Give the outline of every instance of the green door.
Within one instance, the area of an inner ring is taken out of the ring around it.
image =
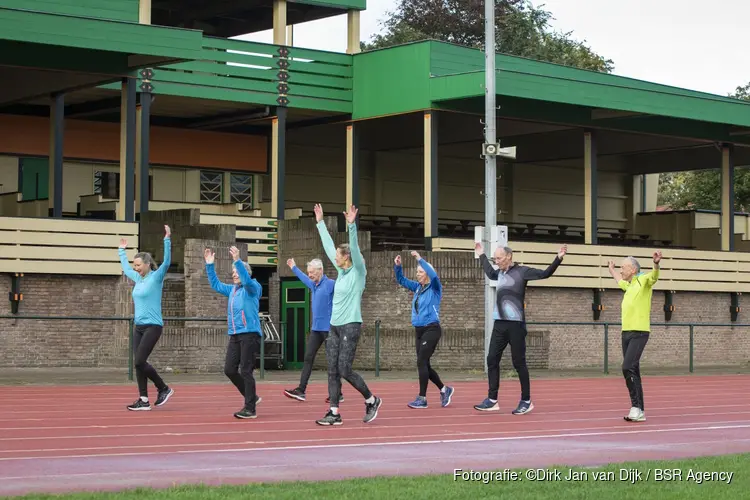
[[[306,340],[306,336],[310,327],[310,291],[300,280],[295,279],[281,282],[281,321],[286,329],[285,348],[286,355],[285,368],[299,369],[303,368]]]
[[[24,201],[48,199],[49,172],[49,160],[38,158],[21,158],[21,174],[22,198]]]

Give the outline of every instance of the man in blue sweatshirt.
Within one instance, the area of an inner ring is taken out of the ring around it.
[[[430,365],[430,359],[436,348],[442,334],[440,323],[440,305],[443,291],[441,282],[434,268],[422,258],[418,252],[412,250],[411,255],[417,259],[417,281],[413,281],[406,278],[403,274],[400,254],[394,260],[394,270],[398,284],[413,292],[411,321],[416,331],[416,344],[417,362],[420,386],[420,392],[416,399],[408,404],[409,407],[417,409],[428,407],[426,397],[428,382],[432,381],[440,391],[441,405],[446,408],[450,403],[454,389],[443,384],[438,374]]]
[[[326,340],[329,332],[333,303],[333,297],[335,286],[335,281],[328,278],[324,273],[323,262],[319,259],[314,259],[307,264],[307,274],[303,273],[296,265],[294,259],[287,259],[287,264],[294,273],[312,292],[312,326],[305,352],[304,363],[299,386],[290,390],[284,390],[284,394],[288,397],[302,401],[306,401],[306,390],[316,355],[320,347]],[[343,395],[338,401],[343,402]],[[326,402],[331,402],[329,396]]]
[[[230,253],[233,259],[233,285],[222,283],[216,275],[214,264],[215,254],[209,249],[205,249],[204,255],[209,283],[215,291],[229,298],[227,306],[227,316],[229,340],[225,360],[225,374],[244,397],[244,407],[233,415],[240,419],[256,419],[256,406],[261,400],[256,394],[256,385],[253,373],[256,358],[259,354],[262,331],[259,316],[259,299],[262,293],[262,287],[252,276],[249,264],[240,260],[239,249],[231,246]]]

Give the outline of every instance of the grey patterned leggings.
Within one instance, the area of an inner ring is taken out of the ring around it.
[[[330,407],[337,408],[341,393],[342,378],[351,384],[365,399],[369,399],[372,395],[367,385],[362,377],[352,369],[358,343],[362,328],[361,323],[349,323],[341,326],[335,326],[331,325],[329,334],[326,343],[326,355],[328,363],[328,382],[330,402]]]

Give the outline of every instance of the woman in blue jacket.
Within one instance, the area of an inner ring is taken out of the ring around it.
[[[418,397],[407,405],[412,408],[428,408],[426,394],[428,381],[432,381],[440,391],[441,405],[446,408],[450,403],[454,389],[444,385],[435,371],[430,364],[430,359],[442,335],[439,316],[440,306],[442,295],[442,285],[437,274],[431,265],[421,258],[418,252],[412,250],[411,255],[417,259],[418,266],[416,275],[417,281],[413,281],[404,277],[402,269],[400,255],[396,256],[394,269],[397,281],[401,286],[413,292],[412,307],[412,323],[416,331],[416,341],[417,363],[419,375],[420,389]]]
[[[157,266],[150,253],[142,252],[136,254],[131,268],[126,254],[127,240],[122,237],[118,251],[123,273],[136,284],[131,292],[134,305],[134,325],[133,338],[134,364],[140,398],[126,408],[132,411],[151,411],[147,389],[147,381],[151,380],[157,388],[158,394],[154,406],[163,406],[175,392],[163,380],[152,365],[148,363],[148,358],[158,342],[163,332],[162,302],[163,282],[171,263],[171,229],[165,224],[164,249],[164,258],[161,266]]]
[[[259,356],[262,331],[259,316],[259,299],[262,293],[262,287],[251,275],[250,265],[240,260],[239,249],[231,246],[230,253],[233,259],[233,285],[222,283],[216,275],[214,264],[215,254],[209,249],[205,249],[204,254],[208,279],[213,290],[228,297],[227,316],[229,340],[225,360],[225,374],[244,397],[244,407],[233,415],[240,419],[256,419],[256,406],[261,400],[256,393],[256,385],[253,373],[256,358]]]

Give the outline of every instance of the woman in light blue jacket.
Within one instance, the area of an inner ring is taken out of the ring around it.
[[[394,270],[398,284],[414,293],[412,301],[412,323],[416,331],[416,340],[417,362],[420,385],[420,392],[417,398],[407,405],[413,409],[427,408],[426,391],[430,380],[440,389],[441,404],[444,408],[450,404],[454,389],[443,384],[437,373],[430,365],[430,359],[442,335],[439,316],[443,289],[439,278],[433,267],[420,257],[418,252],[412,250],[411,255],[417,259],[417,282],[404,278],[400,254],[394,258]]]
[[[225,374],[245,398],[244,407],[233,415],[240,419],[256,419],[256,406],[261,400],[256,394],[256,385],[253,373],[256,358],[259,356],[262,331],[259,315],[259,299],[262,293],[262,287],[251,275],[250,265],[240,260],[239,251],[236,247],[231,247],[230,252],[233,259],[232,285],[221,282],[216,274],[214,265],[215,253],[209,249],[205,249],[204,255],[209,282],[215,291],[228,297],[227,317],[229,340],[227,348],[225,364]]]

